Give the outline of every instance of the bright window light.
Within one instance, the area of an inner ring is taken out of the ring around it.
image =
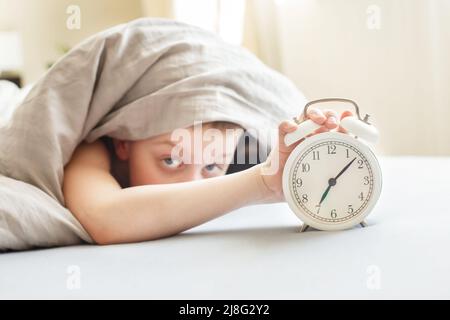
[[[174,15],[175,19],[191,24],[196,25],[205,29],[216,33],[222,37],[225,41],[235,44],[241,44],[243,35],[243,31],[245,8],[245,0],[174,0]]]

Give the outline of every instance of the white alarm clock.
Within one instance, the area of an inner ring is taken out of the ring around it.
[[[310,226],[319,230],[338,230],[347,229],[359,224],[365,226],[364,220],[374,207],[380,195],[382,187],[382,173],[376,157],[369,145],[375,143],[378,138],[378,132],[374,126],[368,123],[369,114],[361,119],[358,105],[353,100],[337,98],[328,98],[309,102],[304,109],[304,115],[306,120],[307,110],[311,105],[324,102],[344,102],[353,104],[356,110],[357,117],[352,116],[343,118],[340,125],[347,130],[348,134],[334,131],[322,133],[307,137],[321,126],[310,120],[300,123],[295,131],[285,136],[285,144],[289,146],[299,140],[305,138],[291,153],[285,165],[282,181],[284,195],[289,206],[298,217],[304,222],[301,231],[305,231]]]

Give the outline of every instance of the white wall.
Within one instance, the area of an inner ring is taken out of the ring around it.
[[[381,153],[392,154],[450,155],[450,99],[450,0],[247,0],[246,26],[244,36],[244,44],[258,55],[266,63],[290,77],[309,99],[333,96],[353,98],[359,103],[363,111],[372,115],[372,121],[380,130],[382,136],[378,149]],[[74,45],[90,35],[111,26],[143,16],[173,17],[173,4],[171,0],[0,0],[0,30],[19,30],[24,40],[25,61],[24,76],[27,83],[37,80],[45,71],[47,63],[59,57],[58,45]],[[81,30],[67,30],[66,25],[66,7],[74,4],[81,6]],[[371,30],[366,26],[370,16],[366,11],[373,4],[380,9],[380,29]]]
[[[450,155],[450,87],[450,1],[418,0],[348,0],[344,1],[326,0],[277,0],[278,19],[280,26],[281,70],[297,84],[309,99],[332,96],[353,98],[359,102],[361,108],[372,116],[373,121],[381,131],[382,138],[378,148],[382,153],[395,154]],[[367,19],[374,16],[366,12],[370,5],[377,5],[381,11],[380,29],[368,29]]]
[[[73,46],[88,36],[107,28],[139,17],[142,13],[142,5],[140,0],[17,0],[0,0],[0,30],[17,30],[22,34],[24,51],[24,79],[27,84],[36,80],[45,72],[47,63],[52,62],[61,55],[58,46],[63,45]],[[69,16],[65,11],[69,5],[79,5],[81,10],[81,30],[69,30],[66,26],[66,21]]]

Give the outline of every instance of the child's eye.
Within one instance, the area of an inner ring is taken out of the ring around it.
[[[217,166],[216,164],[212,164],[205,166],[205,168],[207,171],[211,171],[215,169]]]
[[[210,164],[204,167],[205,170],[209,173],[214,172],[216,170],[220,170],[218,171],[222,170],[222,168],[218,166],[218,165],[214,163],[215,164]]]
[[[168,158],[163,159],[163,161],[164,165],[170,168],[176,168],[182,164],[182,161],[180,159],[176,159],[168,157],[170,158]]]

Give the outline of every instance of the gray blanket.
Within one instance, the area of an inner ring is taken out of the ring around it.
[[[73,244],[92,240],[83,228],[64,206],[62,187],[64,168],[78,144],[84,140],[91,142],[103,136],[134,140],[144,139],[201,121],[230,121],[260,132],[259,137],[267,137],[267,131],[276,127],[280,121],[298,114],[305,102],[302,95],[288,79],[267,67],[245,49],[227,44],[213,34],[193,26],[162,19],[141,19],[107,30],[88,39],[72,50],[50,69],[15,110],[9,120],[0,127],[0,249],[25,249],[35,247]]]

